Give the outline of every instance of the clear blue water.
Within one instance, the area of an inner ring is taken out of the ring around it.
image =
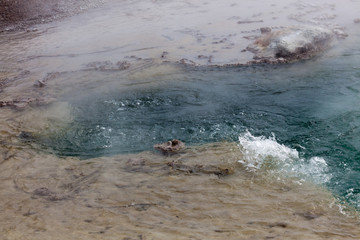
[[[127,91],[110,91],[106,94],[93,93],[77,97],[66,96],[65,100],[70,102],[74,109],[74,121],[69,128],[56,130],[42,136],[38,139],[42,145],[64,156],[78,156],[82,158],[128,153],[152,150],[153,144],[163,142],[175,138],[179,139],[190,145],[219,141],[238,141],[239,136],[248,131],[254,136],[268,137],[274,135],[277,142],[291,149],[296,150],[305,162],[314,157],[320,157],[326,161],[329,180],[324,183],[337,194],[341,196],[356,206],[360,208],[360,48],[351,48],[337,57],[325,56],[309,61],[286,65],[216,68],[202,67],[198,68],[184,67],[181,72],[167,74],[148,78],[148,82],[162,82],[163,84],[145,84],[141,89],[128,87]]]

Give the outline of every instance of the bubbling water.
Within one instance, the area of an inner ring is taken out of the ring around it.
[[[290,148],[277,142],[274,134],[270,137],[267,138],[263,136],[256,137],[247,131],[239,137],[239,147],[242,153],[242,159],[238,161],[245,166],[248,171],[255,172],[259,170],[267,170],[272,172],[272,174],[279,173],[282,175],[292,175],[298,177],[302,180],[311,180],[319,184],[323,184],[329,182],[332,177],[325,159],[321,157],[311,157],[310,159],[306,159],[299,157],[299,152],[295,149]]]
[[[83,77],[81,72],[67,73],[59,78],[73,79],[86,82],[81,86],[87,90],[64,94],[61,100],[68,103],[63,106],[68,106],[72,121],[59,128],[61,120],[49,117],[48,125],[35,133],[37,143],[45,150],[61,156],[77,156],[84,159],[151,150],[154,144],[177,138],[189,145],[197,145],[222,141],[239,141],[244,158],[240,161],[251,171],[266,169],[276,174],[292,175],[304,180],[309,180],[326,185],[336,193],[344,197],[348,196],[356,202],[356,192],[347,192],[358,187],[357,179],[357,143],[360,121],[357,105],[352,104],[358,100],[358,93],[356,89],[360,89],[356,80],[357,73],[351,66],[357,63],[345,55],[340,66],[339,60],[330,58],[317,61],[276,67],[268,66],[209,68],[175,67],[170,64],[170,71],[165,74],[154,74],[156,70],[145,69],[150,75],[143,74],[141,82],[129,83],[132,76],[109,72],[103,76],[102,82],[106,82],[109,86],[96,87],[99,75],[86,72]],[[165,64],[160,69],[167,69]]]

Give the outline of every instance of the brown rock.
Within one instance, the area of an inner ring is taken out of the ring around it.
[[[154,147],[156,149],[162,152],[163,153],[173,153],[177,152],[185,147],[185,144],[179,140],[175,139],[172,140],[164,143],[159,144],[155,144]]]

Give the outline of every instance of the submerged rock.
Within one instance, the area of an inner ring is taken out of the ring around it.
[[[247,50],[255,54],[254,60],[272,63],[290,62],[291,61],[310,58],[322,52],[331,46],[337,35],[331,30],[322,27],[304,26],[298,27],[291,27],[283,29],[279,31],[269,32],[262,31],[264,34],[255,40],[252,44],[247,47]]]
[[[162,152],[163,153],[173,153],[177,152],[185,147],[185,144],[179,140],[175,139],[172,140],[164,143],[159,144],[155,144],[154,147],[156,149]]]

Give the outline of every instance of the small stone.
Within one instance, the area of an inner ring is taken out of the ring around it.
[[[354,23],[360,23],[360,18],[356,18],[355,20],[354,18]]]

